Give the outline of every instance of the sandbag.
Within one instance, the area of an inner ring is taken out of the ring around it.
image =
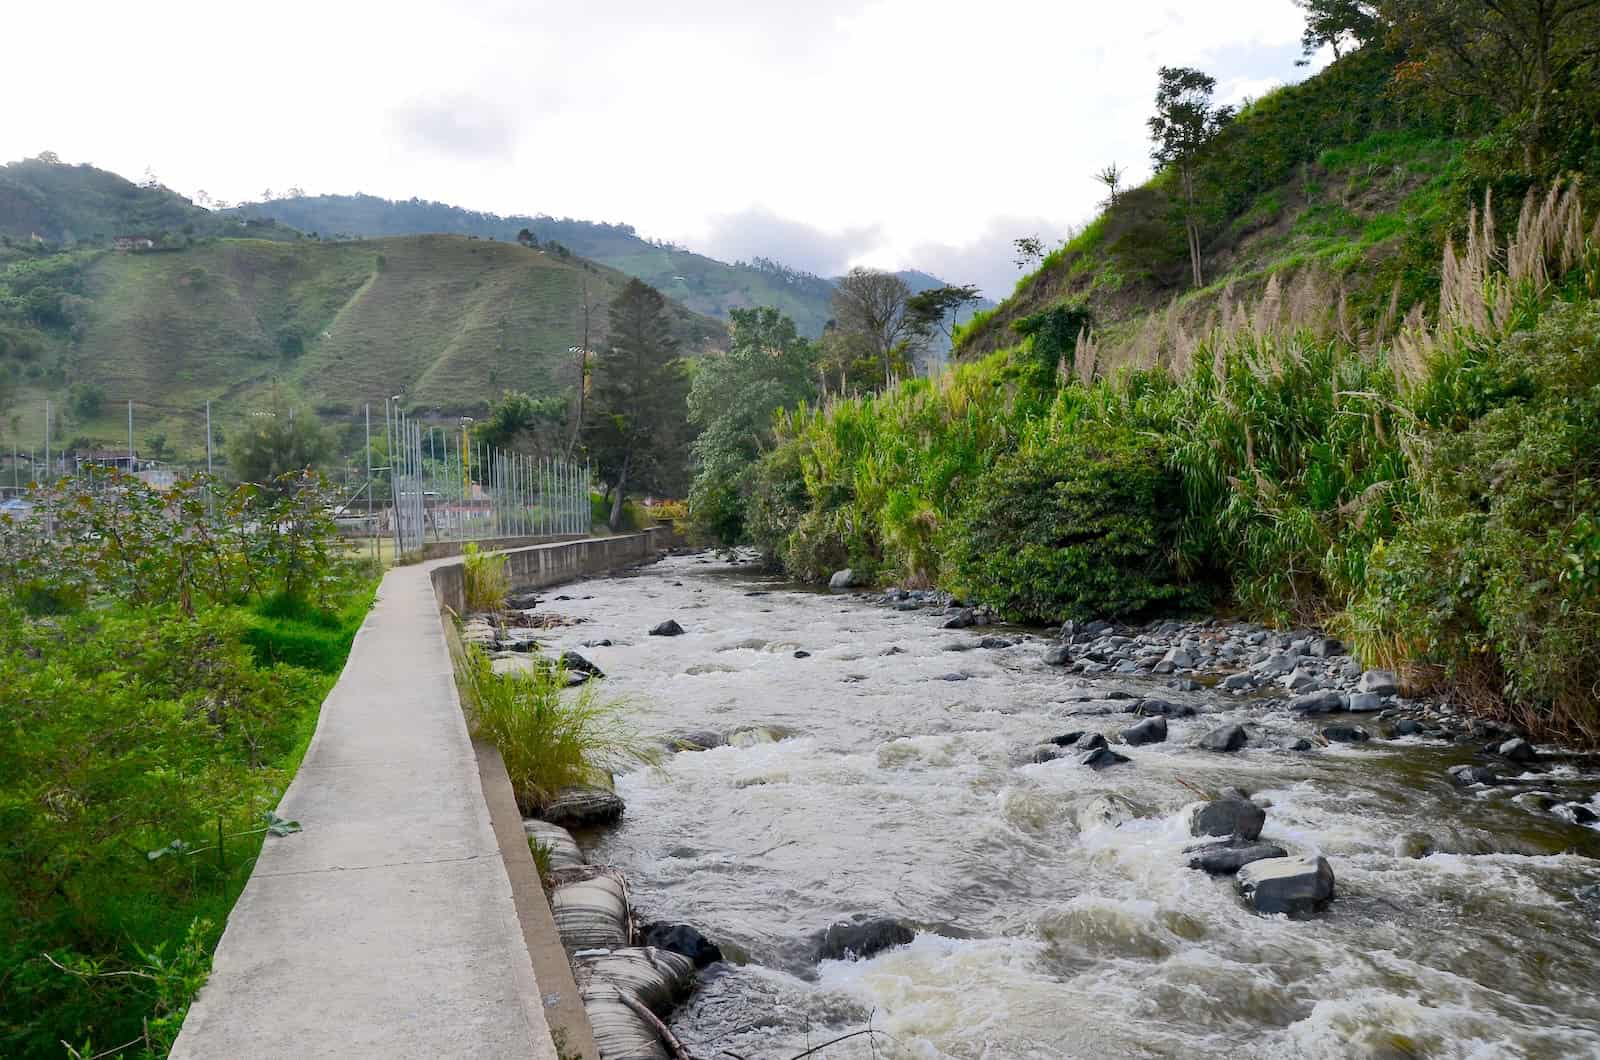
[[[603,953],[589,953],[575,959],[575,976],[602,1060],[670,1060],[668,1051],[654,1028],[621,999],[624,993],[664,1020],[690,986],[694,973],[694,963],[686,956],[650,947],[623,947]]]
[[[631,945],[633,928],[625,881],[621,874],[603,867],[583,865],[557,870],[551,874],[550,906],[557,930],[566,949],[573,953],[590,949],[616,949]]]
[[[621,816],[625,808],[623,800],[612,791],[592,786],[577,786],[561,790],[540,809],[539,817],[549,822],[572,827],[586,827],[614,822]]]
[[[526,835],[549,850],[549,868],[553,870],[585,865],[585,861],[574,838],[565,828],[538,819],[524,819],[523,824]]]

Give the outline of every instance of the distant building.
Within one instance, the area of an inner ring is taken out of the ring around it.
[[[150,250],[156,247],[157,241],[154,237],[146,235],[119,235],[114,237],[113,242],[115,249],[122,251]]]
[[[0,502],[0,515],[8,515],[15,519],[23,519],[34,507],[32,503],[19,497],[12,497]]]
[[[80,471],[90,468],[116,469],[128,473],[138,472],[140,464],[137,452],[123,449],[83,449],[74,451],[70,456],[74,468]]]

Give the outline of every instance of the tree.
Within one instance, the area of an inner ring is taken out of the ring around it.
[[[305,410],[297,410],[276,394],[269,408],[252,414],[244,430],[235,436],[229,450],[230,464],[241,481],[268,487],[281,475],[316,467],[323,463],[331,450],[331,440],[314,415]]]
[[[1336,61],[1346,52],[1381,37],[1382,27],[1375,4],[1352,0],[1294,0],[1306,13],[1306,25],[1302,38],[1303,57],[1296,65],[1307,65],[1311,57],[1324,46],[1331,46]]]
[[[504,391],[486,419],[474,427],[473,434],[478,443],[504,450],[512,450],[529,454],[553,452],[561,446],[568,403],[564,394],[535,398],[522,391]]]
[[[896,358],[908,359],[916,351],[920,338],[907,311],[910,289],[902,279],[892,274],[858,267],[839,280],[832,297],[832,308],[839,327],[865,336],[883,366],[885,388],[893,384]]]
[[[978,288],[973,285],[948,285],[924,290],[907,299],[907,312],[919,334],[929,338],[936,333],[943,334],[948,344],[953,345],[953,335],[957,319],[964,308],[980,299]]]
[[[724,542],[732,543],[743,538],[743,515],[748,473],[770,440],[774,412],[816,396],[817,388],[813,376],[817,361],[817,346],[798,334],[794,321],[771,307],[731,310],[730,347],[726,354],[712,354],[700,360],[688,394],[688,420],[702,429],[691,447],[697,468],[690,495],[693,519]]]
[[[1094,179],[1108,188],[1108,197],[1103,205],[1108,209],[1116,206],[1120,199],[1122,191],[1122,182],[1125,175],[1125,170],[1113,161],[1094,174]]]
[[[1233,108],[1226,106],[1213,106],[1211,100],[1216,84],[1215,78],[1193,68],[1161,67],[1156,98],[1156,112],[1147,122],[1153,144],[1151,155],[1158,166],[1172,169],[1176,174],[1183,200],[1183,218],[1195,288],[1204,285],[1201,257],[1197,185],[1197,163],[1200,153],[1233,117]]]
[[[524,227],[517,232],[516,241],[523,246],[533,248],[538,246],[538,240],[532,231],[528,228]]]
[[[1470,111],[1485,107],[1501,128],[1514,134],[1522,147],[1524,169],[1530,175],[1540,175],[1561,130],[1594,127],[1600,92],[1600,0],[1484,0],[1475,4],[1444,0],[1381,0],[1377,10],[1390,27],[1390,39],[1409,56],[1396,77]]]
[[[157,461],[163,461],[171,458],[172,452],[167,437],[163,431],[146,436],[145,442],[147,453],[150,458]]]
[[[1015,239],[1013,243],[1016,253],[1015,263],[1019,269],[1026,269],[1031,265],[1042,261],[1045,253],[1042,241],[1036,236],[1028,236]]]
[[[652,486],[670,478],[686,427],[685,380],[662,294],[637,279],[631,279],[609,306],[609,339],[596,356],[594,368],[594,401],[597,415],[587,428],[592,455],[612,492],[611,530],[620,528],[625,493],[630,481]]]
[[[865,334],[839,328],[837,321],[828,320],[819,341],[816,368],[819,379],[819,389],[825,394],[833,393],[841,395],[872,390],[879,370],[875,349]]]

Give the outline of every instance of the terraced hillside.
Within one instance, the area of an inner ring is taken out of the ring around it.
[[[354,242],[215,240],[177,251],[131,254],[92,250],[75,255],[71,323],[42,331],[44,345],[1,365],[18,384],[5,434],[42,445],[45,397],[66,416],[55,436],[119,443],[126,438],[126,399],[134,402],[137,442],[160,432],[185,456],[203,449],[204,404],[209,398],[224,432],[264,403],[271,388],[279,387],[331,419],[354,423],[363,403],[402,393],[407,408],[443,414],[475,412],[505,388],[550,394],[576,385],[570,347],[581,341],[583,289],[588,284],[593,311],[590,343],[605,340],[605,304],[628,277],[593,263],[509,244],[452,236],[416,236]],[[722,324],[674,306],[679,337],[689,353],[721,343]]]

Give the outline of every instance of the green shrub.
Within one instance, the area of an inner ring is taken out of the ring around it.
[[[469,611],[489,612],[498,611],[504,606],[505,598],[510,588],[509,578],[506,572],[506,557],[502,554],[481,553],[476,543],[469,543],[465,548],[463,562],[465,605]]]
[[[1534,329],[1478,349],[1474,372],[1498,380],[1493,389],[1517,396],[1461,425],[1445,424],[1422,432],[1417,447],[1421,501],[1395,541],[1374,548],[1366,588],[1347,621],[1362,652],[1377,661],[1432,663],[1488,712],[1506,711],[1520,724],[1592,741],[1600,738],[1600,453],[1600,302],[1553,306]]]
[[[1173,560],[1180,496],[1174,477],[1166,470],[1160,445],[1130,433],[1096,424],[1005,457],[978,479],[952,528],[946,560],[952,587],[961,595],[996,608],[1010,620],[1049,621],[1133,615],[1190,601],[1191,597],[1178,582]]]
[[[612,770],[630,761],[651,761],[625,723],[621,705],[601,699],[592,681],[566,694],[567,674],[562,666],[543,660],[531,670],[497,674],[488,655],[475,645],[457,653],[457,673],[467,701],[473,736],[493,742],[500,752],[520,808],[533,816],[561,789],[582,785],[610,787]]]

